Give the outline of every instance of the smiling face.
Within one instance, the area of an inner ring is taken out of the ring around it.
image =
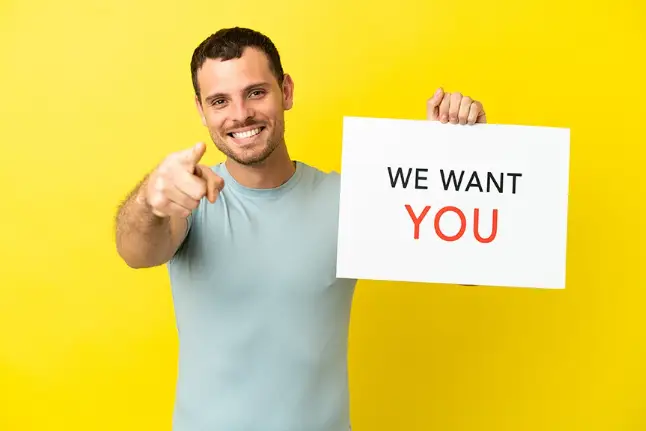
[[[219,59],[207,59],[198,72],[197,79],[199,83],[200,95],[196,100],[198,110],[216,147],[230,159],[239,164],[248,166],[260,164],[270,157],[277,147],[284,145],[284,111],[291,109],[293,97],[293,83],[290,77],[286,74],[281,87],[271,70],[268,59],[262,51],[249,47],[244,50],[242,57],[223,61]]]

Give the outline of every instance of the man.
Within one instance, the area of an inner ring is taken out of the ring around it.
[[[202,42],[194,51],[191,66],[197,110],[216,147],[226,155],[226,162],[210,167],[199,163],[207,147],[202,143],[170,155],[136,187],[118,211],[115,242],[121,257],[130,267],[141,268],[168,264],[179,335],[179,368],[173,426],[174,431],[222,430],[227,431],[340,431],[350,429],[346,358],[348,327],[355,280],[336,279],[335,272],[340,182],[338,173],[327,173],[290,158],[284,138],[284,111],[293,108],[294,83],[290,75],[283,72],[279,55],[270,39],[248,28],[222,29]],[[472,124],[486,121],[480,102],[438,90],[428,103],[428,119],[457,124]]]

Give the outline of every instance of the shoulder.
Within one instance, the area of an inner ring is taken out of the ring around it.
[[[325,171],[319,168],[305,164],[301,164],[300,169],[302,170],[299,182],[299,190],[293,197],[298,201],[303,211],[309,211],[309,216],[318,219],[325,219],[336,220],[339,208],[341,179],[339,173],[335,171]]]
[[[303,184],[308,187],[314,190],[326,191],[336,193],[340,190],[340,176],[339,172],[333,170],[331,171],[326,171],[311,165],[305,163],[299,162],[303,171]]]

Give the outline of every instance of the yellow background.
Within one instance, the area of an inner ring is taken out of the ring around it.
[[[174,392],[177,341],[166,269],[130,270],[118,259],[113,242],[113,215],[120,198],[166,154],[209,138],[194,109],[189,69],[191,51],[204,37],[223,26],[251,26],[273,37],[295,82],[295,108],[287,115],[287,140],[293,156],[327,170],[340,168],[341,115],[425,118],[425,100],[439,86],[483,100],[491,123],[571,127],[572,139],[567,289],[563,291],[366,282],[359,283],[353,315],[350,348],[352,417],[355,430],[530,431],[592,430],[633,431],[646,429],[646,319],[644,154],[646,110],[645,7],[641,0],[617,0],[599,3],[557,0],[349,2],[171,1],[1,1],[0,6],[0,172],[1,194],[0,301],[0,430],[169,430]],[[210,145],[205,161],[218,162],[221,156]]]

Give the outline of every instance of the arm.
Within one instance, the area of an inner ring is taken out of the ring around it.
[[[135,268],[147,268],[161,265],[169,261],[178,249],[185,237],[188,226],[187,218],[179,216],[159,217],[153,213],[153,208],[148,204],[145,194],[148,184],[148,175],[131,193],[119,208],[116,219],[116,245],[118,253],[128,266]]]
[[[119,208],[116,219],[116,244],[119,255],[132,268],[145,268],[162,265],[171,259],[185,238],[188,228],[188,218],[193,210],[197,208],[202,198],[207,197],[211,203],[215,202],[224,184],[222,179],[206,166],[198,164],[205,151],[204,143],[199,143],[192,148],[169,155],[163,162],[134,189]]]

